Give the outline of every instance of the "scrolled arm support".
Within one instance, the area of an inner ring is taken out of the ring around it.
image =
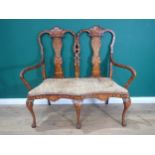
[[[124,86],[127,90],[131,82],[135,79],[136,75],[136,72],[132,67],[121,64],[116,63],[112,58],[111,56],[111,60],[112,64],[113,65],[117,67],[123,68],[129,70],[131,73],[131,75],[127,82],[126,82]]]
[[[28,73],[28,71],[36,69],[42,66],[41,62],[40,64],[39,64],[32,66],[28,67],[24,69],[20,72],[20,77],[24,84],[28,90],[31,90],[32,88],[28,81],[26,80],[24,76],[27,71]]]
[[[42,66],[43,68],[44,66],[42,73],[44,80],[46,77],[45,69],[44,58],[44,51],[43,46],[41,41],[41,37],[45,34],[49,34],[49,31],[45,30],[47,31],[44,31],[40,33],[38,38],[38,42],[41,52],[41,60],[39,64],[32,66],[28,67],[24,69],[20,72],[20,77],[24,84],[28,90],[31,90],[32,88],[28,81],[24,78],[25,73],[32,70],[36,69]]]

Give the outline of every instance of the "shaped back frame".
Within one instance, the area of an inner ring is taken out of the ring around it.
[[[112,60],[113,48],[115,41],[115,34],[112,30],[108,29],[105,29],[98,26],[94,26],[93,28],[81,30],[77,35],[77,41],[78,43],[80,39],[80,35],[83,33],[88,33],[90,38],[91,38],[91,45],[93,53],[92,62],[93,67],[92,70],[92,76],[95,77],[99,77],[101,76],[100,69],[100,57],[99,53],[100,55],[101,41],[101,37],[103,37],[104,33],[108,32],[109,33],[112,35],[112,39],[110,45],[110,62],[109,73],[109,77],[112,78]],[[80,44],[78,44],[80,50]]]
[[[43,45],[41,39],[45,34],[47,34],[52,38],[52,42],[55,54],[54,62],[55,68],[54,78],[62,78],[64,77],[62,67],[62,56],[61,58],[62,43],[63,37],[64,37],[66,33],[70,33],[73,36],[74,40],[73,50],[74,52],[74,59],[75,73],[75,77],[77,77],[77,79],[80,75],[80,45],[79,41],[80,39],[80,35],[83,33],[88,33],[91,39],[91,45],[93,53],[92,62],[93,67],[92,70],[92,76],[95,77],[99,77],[101,76],[100,69],[100,55],[101,41],[101,37],[103,37],[104,33],[108,32],[112,35],[112,39],[110,45],[110,62],[109,73],[109,77],[112,78],[112,60],[113,48],[115,40],[115,34],[112,30],[108,29],[105,29],[98,26],[94,26],[93,28],[81,30],[76,36],[75,33],[69,30],[60,29],[59,27],[54,27],[53,29],[49,30],[42,31],[39,35],[38,40],[39,45],[41,50],[41,57],[42,73],[43,79],[46,79],[45,59],[45,58]]]
[[[42,69],[42,73],[43,79],[46,79],[46,75],[45,62],[45,57],[44,50],[42,42],[42,37],[46,34],[47,34],[51,37],[52,41],[52,43],[54,50],[55,54],[54,63],[55,68],[54,77],[57,78],[63,78],[64,76],[62,66],[62,62],[63,62],[62,60],[61,53],[63,41],[62,41],[64,36],[65,36],[66,33],[70,33],[73,36],[74,40],[74,44],[73,49],[75,52],[75,43],[76,37],[75,33],[69,30],[65,30],[61,29],[58,27],[54,27],[53,29],[49,30],[42,31],[39,35],[38,40],[39,45],[41,50],[41,59]]]

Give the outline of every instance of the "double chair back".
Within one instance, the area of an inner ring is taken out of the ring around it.
[[[129,66],[124,66],[126,65],[119,64],[114,61],[112,56],[114,51],[113,49],[115,41],[115,33],[110,29],[105,29],[98,26],[95,26],[89,29],[84,29],[79,32],[80,33],[75,34],[73,31],[67,30],[62,29],[58,27],[54,27],[53,29],[43,31],[39,34],[38,41],[40,47],[41,55],[41,59],[40,63],[32,67],[35,68],[42,67],[42,73],[43,79],[47,78],[46,74],[45,61],[45,56],[44,49],[42,41],[42,37],[47,34],[51,37],[54,50],[55,54],[54,62],[55,70],[54,77],[57,78],[62,78],[64,77],[62,65],[63,61],[61,55],[63,42],[63,38],[67,33],[71,34],[74,40],[73,48],[74,54],[75,77],[80,77],[80,36],[84,33],[88,33],[88,34],[91,39],[91,45],[93,54],[92,59],[92,76],[95,77],[100,77],[101,75],[101,70],[100,66],[101,62],[100,57],[101,39],[105,33],[110,33],[112,37],[110,44],[110,48],[109,67],[109,73],[108,77],[112,78],[112,70],[113,72],[112,66],[114,65],[115,66],[124,68],[128,70],[133,74],[124,86],[126,89],[134,78],[136,74],[135,70]],[[23,70],[25,71],[21,72],[21,78],[25,85],[30,91],[31,87],[27,81],[22,76],[27,70]],[[28,70],[32,70],[31,66]]]

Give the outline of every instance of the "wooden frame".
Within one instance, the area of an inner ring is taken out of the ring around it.
[[[40,67],[42,67],[42,73],[43,79],[46,79],[46,77],[44,51],[41,39],[45,34],[48,34],[52,39],[53,43],[53,47],[55,51],[55,78],[63,78],[62,61],[61,55],[62,41],[63,38],[66,33],[70,33],[73,37],[74,41],[73,49],[74,53],[74,55],[75,77],[78,78],[80,77],[80,72],[79,68],[80,64],[80,42],[79,44],[80,37],[82,33],[88,33],[91,38],[91,44],[93,53],[92,64],[93,65],[92,72],[92,76],[95,77],[100,77],[100,59],[99,55],[101,44],[101,38],[106,32],[111,34],[112,36],[112,40],[110,44],[110,53],[109,76],[112,80],[112,67],[115,66],[125,69],[126,69],[131,72],[131,76],[128,80],[124,86],[127,90],[131,82],[135,77],[136,75],[136,71],[131,67],[125,65],[119,64],[114,61],[112,56],[113,54],[113,48],[115,40],[115,34],[112,30],[108,29],[104,29],[98,26],[95,26],[94,28],[81,30],[77,35],[73,32],[69,30],[65,30],[61,29],[58,27],[54,27],[53,29],[44,31],[39,34],[38,41],[41,51],[41,59],[40,63],[34,66],[28,67],[21,71],[20,76],[21,79],[25,85],[30,91],[32,88],[31,86],[24,77],[25,73],[31,70],[36,69]],[[39,99],[46,98],[48,101],[49,106],[50,104],[50,100],[55,101],[61,98],[65,98],[72,99],[74,100],[74,104],[77,116],[77,122],[76,126],[78,129],[81,128],[80,117],[81,103],[84,98],[97,98],[102,100],[106,100],[107,104],[110,97],[116,97],[121,98],[123,99],[124,107],[122,114],[122,126],[126,126],[126,121],[125,119],[126,113],[128,109],[131,104],[131,100],[129,94],[130,93],[100,93],[96,94],[94,93],[92,94],[88,94],[77,96],[76,96],[69,94],[48,94],[33,96],[27,96],[27,101],[26,103],[27,107],[31,114],[33,119],[32,127],[35,128],[36,126],[36,118],[33,109],[33,102],[35,99]]]

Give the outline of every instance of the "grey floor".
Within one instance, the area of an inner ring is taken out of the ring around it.
[[[37,128],[33,129],[30,126],[32,119],[30,114],[24,105],[0,105],[0,134],[42,134],[63,135],[67,134],[68,135],[72,134],[76,135],[83,134],[99,134],[97,135],[106,134],[115,134],[119,135],[124,134],[155,134],[155,104],[133,104],[129,110],[127,117],[127,127],[122,127],[120,123],[123,106],[122,104],[112,104],[107,105],[103,104],[99,104],[83,105],[81,115],[82,129],[76,129],[75,124],[76,120],[74,108],[72,105],[58,105],[54,104],[50,106],[46,105],[35,105],[34,108],[37,118]]]

